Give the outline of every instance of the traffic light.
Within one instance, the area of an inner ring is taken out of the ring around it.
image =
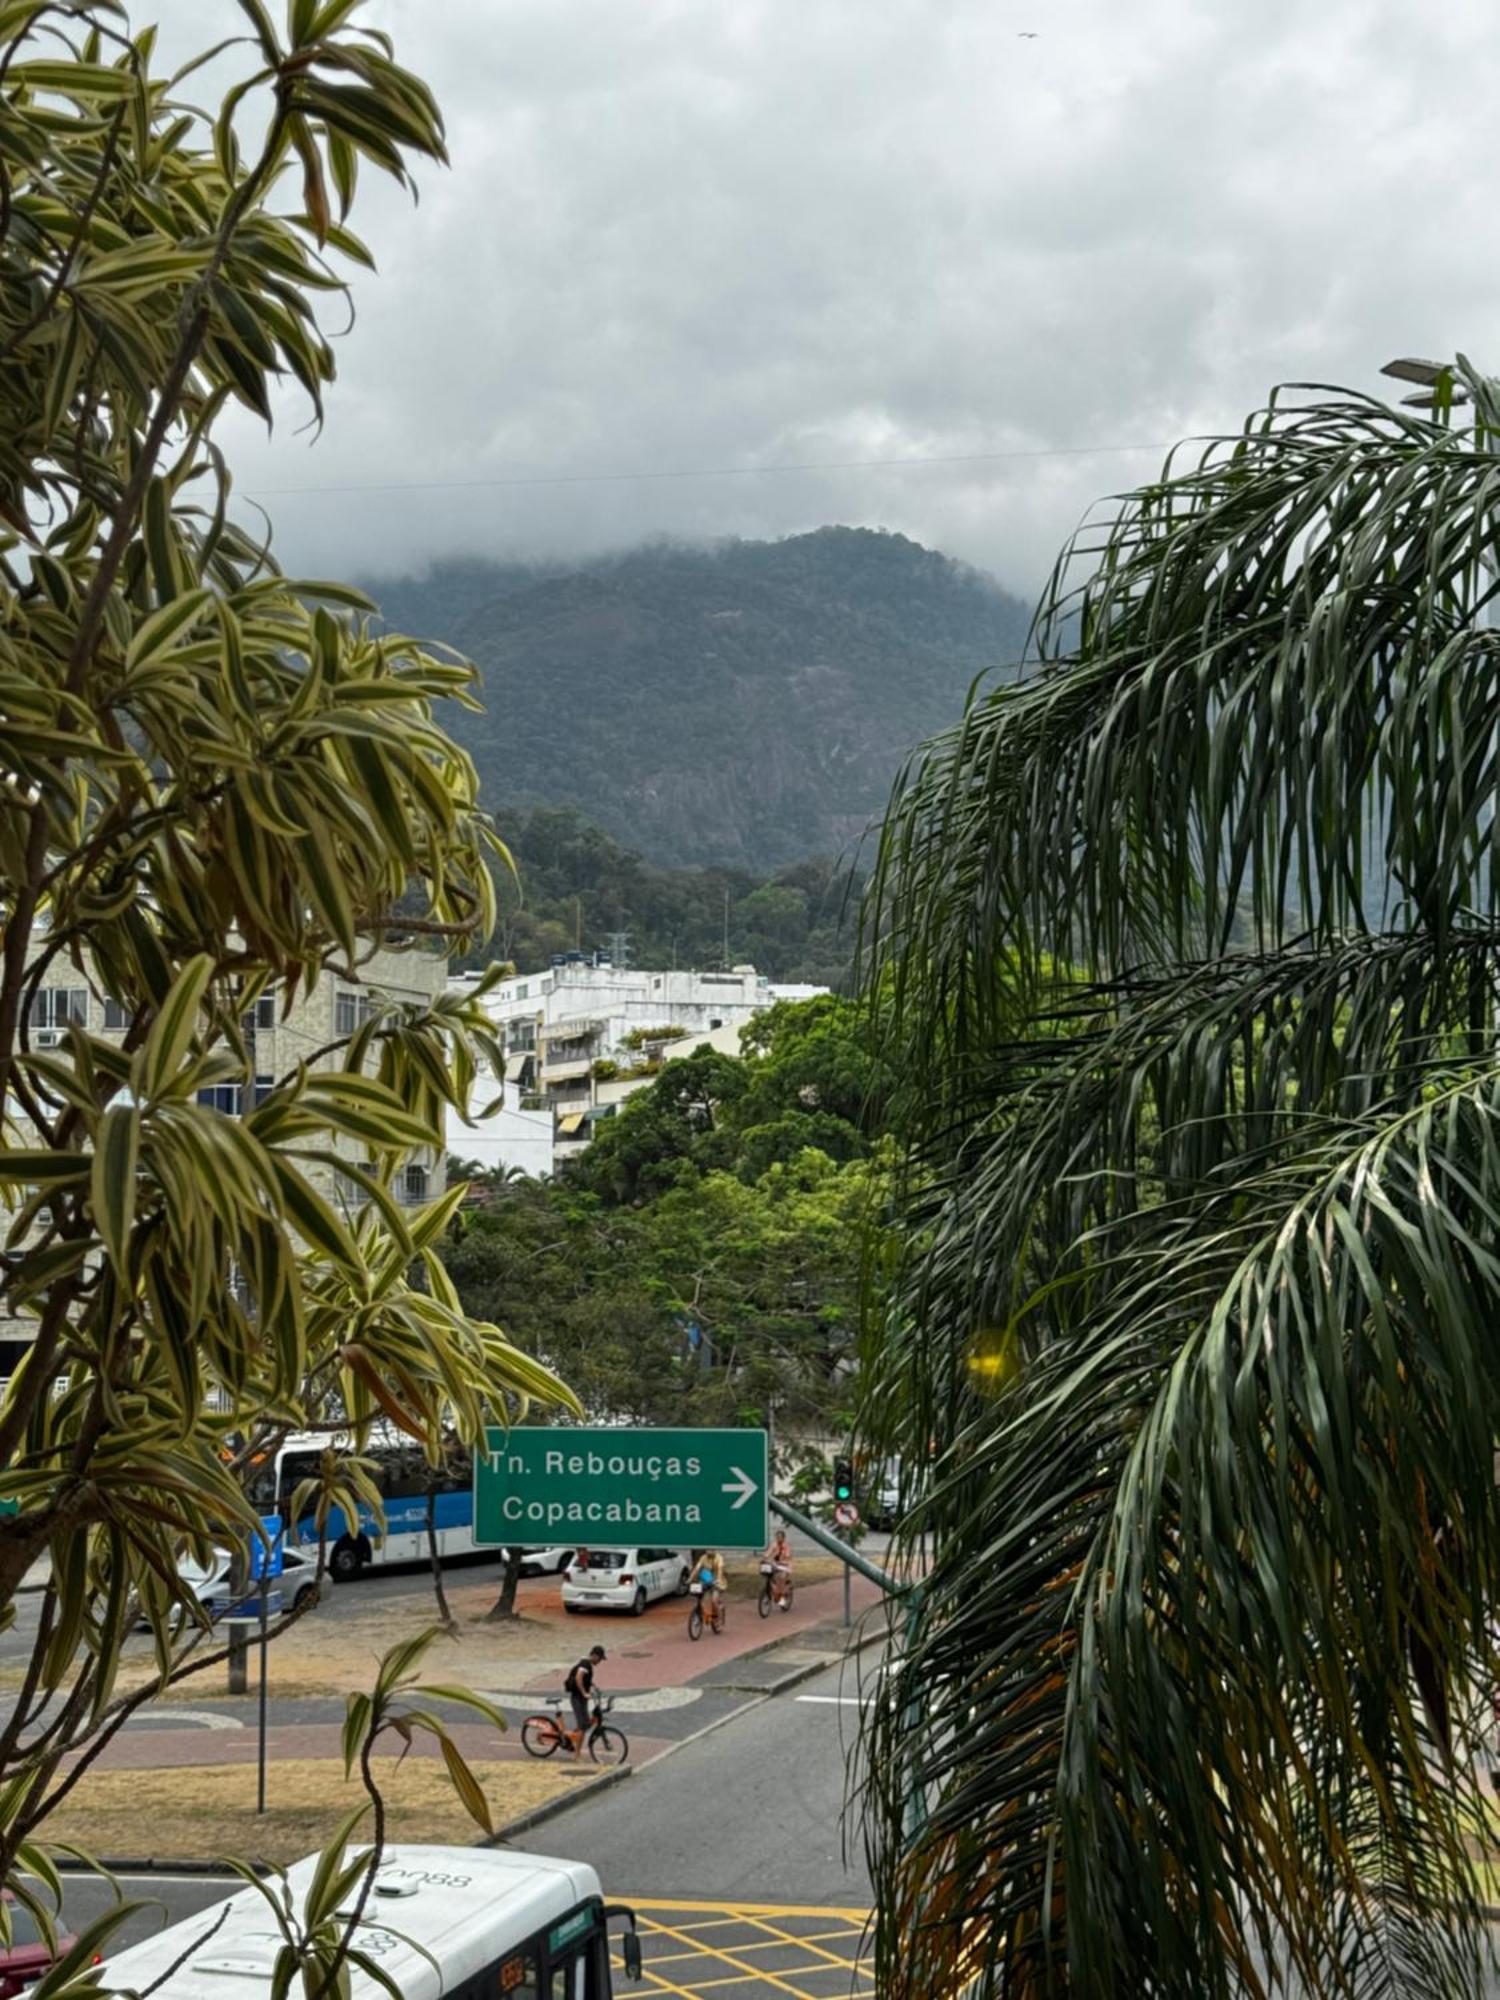
[[[833,1477],[833,1493],[835,1502],[839,1504],[852,1503],[854,1491],[853,1464],[849,1458],[841,1457],[834,1460]]]

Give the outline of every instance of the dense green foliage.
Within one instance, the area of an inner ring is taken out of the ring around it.
[[[262,1086],[246,1017],[263,995],[284,1008],[322,982],[358,979],[374,950],[467,949],[491,926],[494,841],[471,764],[434,719],[471,696],[469,669],[371,623],[358,592],[281,575],[262,534],[238,528],[216,428],[232,401],[266,415],[273,377],[300,381],[317,411],[335,368],[318,314],[345,318],[344,284],[328,258],[370,260],[344,225],[360,172],[407,183],[414,163],[443,157],[442,122],[428,90],[362,22],[360,0],[289,0],[283,33],[256,0],[222,22],[242,35],[216,52],[238,75],[223,105],[193,106],[191,72],[168,78],[118,7],[21,0],[0,10],[4,79],[0,124],[0,993],[0,1311],[33,1335],[0,1400],[0,1624],[33,1564],[49,1566],[0,1741],[0,1932],[52,1871],[36,1842],[77,1777],[145,1702],[218,1657],[179,1565],[222,1539],[243,1553],[259,1522],[243,1488],[249,1454],[285,1431],[336,1417],[362,1436],[384,1415],[436,1454],[529,1398],[566,1394],[495,1328],[464,1317],[435,1253],[461,1191],[410,1209],[394,1193],[405,1162],[442,1145],[446,1113],[500,1053],[478,1000],[375,1004],[356,1029]],[[93,994],[85,1016],[43,1035],[37,996],[57,973]],[[121,1695],[115,1672],[139,1616],[150,1625],[158,1676]],[[332,1453],[319,1504],[367,1485],[359,1461]],[[361,1182],[369,1202],[351,1224],[326,1196],[336,1166]],[[380,1856],[377,1840],[340,1878],[339,1897],[361,1903]]]
[[[489,798],[574,807],[613,836],[668,864],[728,864],[760,876],[818,855],[850,856],[882,810],[893,776],[911,746],[947,722],[978,675],[1019,659],[1027,623],[1022,607],[986,578],[896,535],[832,527],[775,543],[738,542],[710,548],[657,544],[569,571],[474,562],[442,564],[420,579],[379,579],[370,588],[395,626],[453,645],[480,666],[487,711],[455,718],[453,727],[476,761]]]
[[[768,1423],[779,1440],[783,1467],[848,1422],[861,1300],[863,1228],[877,1217],[888,1169],[880,1133],[884,1093],[863,1022],[849,1002],[828,999],[770,1009],[756,1024],[743,1061],[704,1051],[670,1063],[603,1126],[593,1146],[554,1183],[498,1178],[446,1254],[448,1271],[468,1311],[499,1317],[512,1341],[565,1373],[591,1417],[663,1423]]]
[[[767,879],[727,866],[673,869],[648,863],[570,809],[538,808],[529,812],[500,808],[495,817],[516,867],[497,871],[498,927],[488,943],[469,963],[500,956],[524,973],[544,969],[554,953],[607,946],[611,933],[628,931],[630,964],[657,967],[713,967],[748,962],[773,979],[844,987],[849,980],[862,878],[842,865],[811,859]]]
[[[1476,422],[1458,422],[1449,376],[1430,416],[1335,392],[1284,392],[1234,436],[1199,447],[1069,552],[1042,612],[1043,670],[978,702],[912,771],[889,821],[879,902],[890,1058],[901,1074],[908,1266],[876,1354],[867,1424],[930,1478],[911,1526],[936,1552],[886,1700],[870,1707],[880,1990],[889,1996],[1234,1995],[1478,1995],[1493,1806],[1480,1796],[1500,1612],[1500,1258],[1500,878],[1494,865],[1500,771],[1498,384],[1459,368]]]

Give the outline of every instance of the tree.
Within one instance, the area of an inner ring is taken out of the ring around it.
[[[246,72],[219,108],[196,110],[114,6],[23,3],[5,13],[0,207],[0,1191],[10,1211],[0,1303],[35,1332],[0,1409],[0,1613],[37,1557],[52,1561],[37,1645],[0,1739],[0,1879],[16,1885],[50,1813],[130,1713],[159,1688],[221,1658],[183,1618],[180,1554],[254,1531],[244,1469],[265,1442],[294,1427],[393,1423],[437,1460],[451,1428],[472,1440],[487,1415],[566,1394],[535,1361],[462,1311],[436,1253],[462,1190],[411,1212],[391,1192],[406,1158],[441,1145],[446,1105],[466,1103],[476,1063],[499,1055],[480,1009],[467,1001],[383,1008],[259,1093],[244,1018],[263,994],[284,1005],[328,975],[355,978],[373,948],[466,949],[491,925],[493,831],[477,800],[474,770],[434,720],[439,700],[472,701],[470,670],[371,625],[367,601],[337,584],[288,580],[237,517],[213,428],[231,399],[267,415],[270,380],[290,374],[320,411],[334,364],[315,309],[344,286],[327,257],[369,261],[346,221],[361,166],[409,182],[409,161],[443,157],[441,118],[428,92],[356,18],[359,0],[290,0],[283,37],[258,0],[241,0],[249,31],[229,51]],[[38,984],[64,962],[124,1021],[118,1041],[71,1023],[55,1048],[30,1034]],[[157,1687],[113,1700],[113,1676],[138,1603],[156,1635]],[[346,1222],[319,1184],[336,1167],[363,1186],[368,1206]],[[319,1506],[359,1486],[359,1466],[333,1460]],[[221,1085],[238,1087],[243,1116],[216,1107]]]
[[[791,1162],[811,1147],[837,1161],[866,1157],[884,1125],[889,1082],[865,1016],[855,1002],[827,994],[808,1001],[777,1003],[754,1018],[742,1032],[740,1059],[694,1045],[690,1032],[654,1080],[624,1101],[616,1115],[601,1125],[591,1146],[569,1167],[569,1179],[614,1204],[652,1198],[718,1167],[752,1181],[778,1162]]]
[[[616,1116],[603,1124],[592,1144],[572,1169],[574,1181],[620,1204],[650,1198],[696,1171],[695,1161],[702,1155],[731,1105],[745,1088],[744,1064],[711,1048],[705,1048],[670,1060],[652,1083],[625,1100]]]
[[[1315,1994],[1477,1991],[1482,1830],[1473,1754],[1497,1665],[1500,1203],[1500,878],[1493,864],[1500,729],[1495,560],[1500,389],[1459,363],[1420,414],[1337,392],[1282,392],[1237,435],[1197,448],[1066,552],[1037,620],[1039,664],[1024,682],[986,695],[918,760],[892,806],[872,920],[908,1153],[905,1280],[874,1351],[868,1429],[925,1478],[912,1528],[935,1536],[936,1554],[889,1697],[870,1710],[880,1989],[897,1997],[953,1990],[967,1970],[978,1993],[1263,1993],[1274,1964]]]
[[[811,1149],[791,1164],[778,1164],[750,1183],[727,1169],[688,1173],[653,1200],[617,1207],[568,1183],[508,1182],[493,1189],[490,1205],[468,1218],[446,1254],[449,1277],[469,1311],[503,1320],[511,1337],[569,1381],[589,1419],[673,1425],[770,1424],[780,1440],[783,1466],[789,1470],[804,1447],[847,1426],[861,1293],[861,1231],[886,1172],[884,1161],[840,1164]]]

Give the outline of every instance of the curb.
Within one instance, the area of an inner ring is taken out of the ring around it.
[[[100,1857],[91,1862],[68,1855],[54,1854],[50,1859],[61,1874],[77,1873],[97,1876],[101,1872],[132,1876],[159,1874],[222,1878],[228,1880],[243,1880],[238,1871],[222,1860],[210,1861],[142,1856]],[[252,1869],[263,1875],[269,1872],[265,1864],[251,1864]]]
[[[705,1692],[739,1692],[757,1695],[774,1695],[813,1675],[854,1656],[889,1636],[885,1630],[867,1628],[865,1613],[847,1628],[848,1638],[841,1652],[830,1654],[816,1662],[809,1662],[792,1669],[769,1685],[695,1680],[688,1685],[703,1687]],[[806,1633],[791,1632],[737,1655],[729,1665],[733,1667],[744,1661],[763,1657],[783,1647],[792,1648],[807,1637]]]
[[[474,1845],[495,1848],[570,1810],[587,1799],[651,1768],[802,1683],[859,1654],[888,1636],[881,1630],[859,1635],[855,1625],[844,1653],[797,1665],[769,1687],[751,1690],[752,1698],[667,1746],[641,1768],[626,1763],[511,1820]],[[96,1873],[101,1869],[120,1875],[186,1875],[233,1880],[242,1879],[226,1862],[141,1856],[101,1857],[94,1864],[59,1855],[53,1861],[62,1873]],[[801,1635],[791,1633],[737,1657],[754,1658],[794,1642]],[[714,1692],[732,1693],[741,1691],[721,1684]]]
[[[663,1762],[798,1685],[825,1672],[883,1639],[885,1634],[872,1632],[854,1641],[842,1655],[801,1664],[779,1679],[771,1689],[754,1689],[753,1697],[664,1748],[642,1766],[621,1765],[593,1784],[553,1800],[508,1823],[480,1846],[497,1846],[526,1831],[569,1810],[587,1798],[633,1775],[644,1775]],[[790,1643],[795,1634],[774,1643]],[[713,1691],[736,1692],[721,1688]]]
[[[627,1763],[608,1770],[592,1781],[562,1794],[507,1822],[492,1835],[473,1844],[482,1848],[492,1848],[506,1845],[512,1838],[570,1810],[585,1799],[617,1785],[635,1774],[635,1768]]]

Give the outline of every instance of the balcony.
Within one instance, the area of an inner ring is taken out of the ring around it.
[[[554,1052],[550,1050],[543,1056],[540,1068],[540,1079],[545,1086],[575,1079],[586,1079],[590,1074],[595,1058],[591,1050],[577,1051],[573,1045],[568,1045],[565,1050]]]

